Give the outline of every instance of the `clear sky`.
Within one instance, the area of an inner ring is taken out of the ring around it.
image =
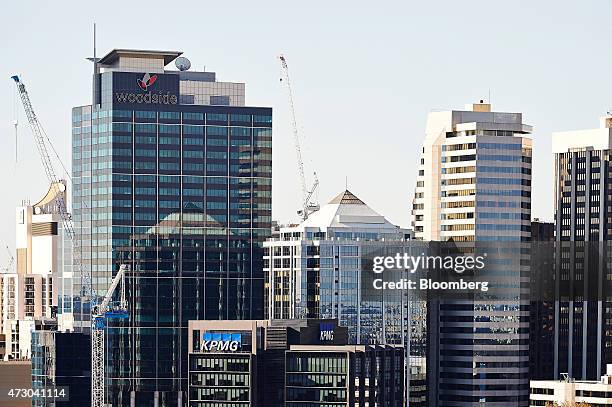
[[[316,169],[321,183],[319,197],[322,204],[344,189],[346,177],[351,191],[394,223],[407,227],[420,146],[423,140],[426,115],[431,110],[461,108],[467,103],[488,98],[489,88],[494,110],[523,112],[525,122],[534,126],[533,216],[552,221],[553,165],[550,140],[552,131],[597,127],[599,116],[612,106],[612,2],[606,1],[370,1],[258,1],[68,1],[6,1],[0,14],[0,168],[4,185],[0,209],[0,267],[6,263],[4,244],[14,247],[14,208],[25,198],[35,201],[44,194],[48,185],[20,104],[19,108],[18,163],[15,159],[14,131],[15,89],[9,75],[21,74],[45,129],[67,164],[70,160],[70,107],[90,103],[91,65],[84,59],[91,55],[91,27],[94,20],[98,23],[98,53],[102,55],[113,48],[180,50],[192,61],[193,69],[216,70],[219,80],[247,82],[247,105],[274,107],[273,218],[282,221],[295,220],[300,194],[285,89],[280,85],[277,55],[283,51],[289,60],[308,176]]]

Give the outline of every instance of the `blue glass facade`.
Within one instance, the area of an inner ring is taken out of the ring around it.
[[[136,405],[151,406],[155,398],[161,406],[175,406],[187,389],[187,321],[198,319],[257,319],[263,317],[263,280],[261,244],[271,231],[272,108],[180,104],[178,72],[158,74],[155,84],[145,91],[135,86],[142,73],[109,71],[100,74],[100,105],[73,108],[73,209],[76,226],[81,238],[83,268],[90,270],[97,295],[103,295],[120,263],[129,263],[132,269],[126,280],[130,319],[108,327],[106,352],[109,404],[130,406],[130,399],[135,399]],[[75,318],[88,328],[89,308],[76,299]]]

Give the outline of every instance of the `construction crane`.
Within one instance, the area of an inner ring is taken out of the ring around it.
[[[121,264],[119,270],[113,279],[108,290],[100,305],[92,309],[92,329],[91,333],[92,355],[92,380],[91,407],[102,407],[106,406],[105,401],[105,330],[108,320],[118,319],[119,320],[129,318],[125,290],[125,274],[128,269],[128,265]],[[118,303],[111,305],[111,301],[114,293],[118,286],[120,286],[120,297]]]
[[[34,137],[36,146],[40,156],[47,178],[50,183],[52,188],[59,188],[61,184],[57,176],[47,148],[47,143],[53,148],[45,132],[36,115],[31,103],[30,98],[25,86],[18,76],[18,74],[11,77],[15,82],[32,132]],[[79,242],[75,234],[72,218],[67,211],[67,205],[64,199],[64,194],[56,193],[56,198],[64,231],[71,240],[73,247],[73,265],[78,273],[82,276],[81,295],[86,298],[95,299],[95,292],[91,283],[91,275],[88,271],[83,270],[80,255],[81,254]]]
[[[309,215],[319,209],[319,205],[314,200],[314,195],[319,183],[316,172],[314,172],[314,179],[313,186],[309,189],[307,188],[304,170],[304,167],[297,123],[294,104],[293,95],[289,74],[288,64],[285,56],[282,53],[278,58],[280,59],[282,75],[281,81],[285,81],[288,91],[288,98],[291,117],[291,122],[293,133],[298,169],[298,174],[300,179],[302,198],[301,208],[298,213],[304,221],[308,219]]]
[[[67,211],[67,206],[62,193],[56,193],[56,198],[64,230],[73,244],[73,266],[82,277],[81,295],[85,300],[89,297],[92,313],[91,321],[92,357],[92,407],[103,407],[105,402],[104,393],[105,362],[104,353],[106,319],[123,319],[128,317],[125,297],[125,290],[124,277],[127,266],[122,264],[118,273],[113,279],[104,299],[99,305],[95,307],[96,293],[92,284],[90,272],[83,269],[80,254],[80,245],[75,233],[72,219]],[[47,178],[53,188],[58,188],[61,184],[57,176],[47,148],[47,144],[54,149],[37,117],[33,108],[27,91],[23,83],[16,74],[12,78],[15,82],[30,126],[34,137],[36,146],[42,161]],[[113,293],[119,284],[121,284],[121,298],[117,307],[111,308],[109,306]]]
[[[6,245],[6,249],[9,257],[9,261],[7,265],[7,266],[1,268],[0,271],[7,273],[11,272],[13,268],[14,262],[15,264],[15,259],[8,245]]]

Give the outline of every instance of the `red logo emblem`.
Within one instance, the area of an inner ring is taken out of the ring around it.
[[[153,74],[153,75],[148,74],[150,73],[146,73],[143,77],[142,79],[138,79],[137,82],[138,86],[144,91],[146,91],[150,86],[154,84],[157,79],[157,75]]]

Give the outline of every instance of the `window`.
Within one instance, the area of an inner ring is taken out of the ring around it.
[[[256,115],[254,115],[253,118],[253,122],[257,124],[272,124],[272,116]]]
[[[231,136],[234,137],[250,137],[250,128],[240,127],[231,127]]]
[[[219,209],[223,210],[227,209],[227,207],[226,202],[219,202],[209,201],[206,203],[207,209]],[[209,190],[208,192],[212,191],[213,190]]]
[[[251,117],[250,115],[238,114],[231,114],[230,118],[231,122],[236,122],[249,123],[249,125],[251,121]]]
[[[191,112],[187,112],[183,113],[183,118],[184,120],[195,121],[203,121],[204,119],[204,115],[203,113]]]
[[[223,122],[227,122],[227,114],[209,113],[207,115],[207,121]]]
[[[223,160],[227,159],[227,152],[209,151],[207,153],[207,158],[210,159],[223,159]]]
[[[159,142],[160,144],[167,145],[179,145],[180,143],[180,139],[176,137],[160,137]]]
[[[160,188],[159,191],[160,191],[160,195],[171,196],[179,196],[180,191],[179,190],[178,188]]]
[[[183,144],[186,145],[202,145],[204,144],[204,140],[200,138],[184,138],[183,140]]]
[[[156,144],[156,137],[152,136],[137,136],[136,139],[136,143],[139,144]]]
[[[180,127],[177,125],[160,124],[159,127],[159,133],[162,134],[180,134]]]
[[[156,125],[154,124],[148,124],[139,123],[135,124],[135,131],[138,133],[156,133]]]
[[[183,125],[183,132],[184,134],[193,135],[204,135],[204,126],[188,125]]]
[[[156,117],[156,112],[154,111],[135,111],[135,117],[138,119],[155,119]]]
[[[227,131],[227,127],[212,126],[208,126],[207,129],[207,135],[212,136],[227,136],[228,132]]]
[[[118,118],[131,119],[132,117],[132,111],[124,110],[113,110],[112,113],[112,117],[114,118]]]
[[[136,149],[135,154],[138,157],[156,157],[156,152],[155,150],[147,149]]]
[[[203,151],[184,150],[183,152],[183,156],[186,158],[203,158]]]
[[[155,213],[151,213],[138,211],[138,212],[135,213],[135,220],[146,221],[155,221],[156,219],[156,215]]]
[[[226,172],[227,170],[227,166],[224,164],[207,164],[206,168],[208,172],[209,171],[222,172]]]
[[[207,141],[207,145],[210,146],[227,146],[227,139],[216,139],[208,138]]]
[[[207,196],[212,197],[226,197],[227,195],[227,190],[215,189],[207,189]]]
[[[172,150],[160,149],[160,152],[159,150],[160,157],[169,158],[178,158],[180,155],[179,150]]]
[[[173,171],[178,171],[179,169],[179,165],[178,163],[174,163],[160,162],[159,166],[160,168],[160,170]]]
[[[178,112],[160,112],[159,114],[159,118],[162,119],[179,120],[180,118],[180,113]]]
[[[112,131],[131,132],[132,130],[132,123],[121,123],[113,122],[115,123],[111,123],[111,129]]]

